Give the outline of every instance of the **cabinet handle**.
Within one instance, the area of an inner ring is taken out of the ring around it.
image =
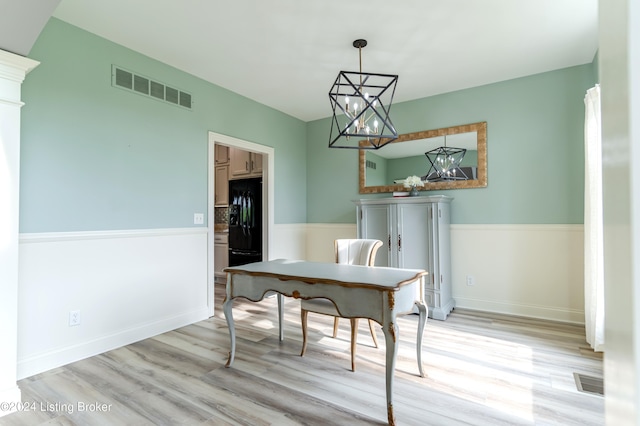
[[[399,233],[398,238],[398,251],[401,251],[401,236]]]
[[[249,163],[247,160],[245,163],[245,170],[248,171],[249,171]]]
[[[389,233],[388,238],[388,250],[391,251],[391,237]]]

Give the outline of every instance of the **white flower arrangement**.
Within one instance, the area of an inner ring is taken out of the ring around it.
[[[414,175],[412,176],[408,176],[404,181],[404,187],[409,188],[422,187],[424,186],[424,182],[420,179],[420,177]]]

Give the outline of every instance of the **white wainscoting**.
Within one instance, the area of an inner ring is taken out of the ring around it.
[[[207,228],[202,228],[36,234],[24,234],[20,235],[18,315],[18,379],[26,377],[204,319],[208,317],[207,272]],[[80,325],[69,327],[69,311],[80,310]]]
[[[21,234],[20,239],[18,323],[18,378],[23,378],[207,318],[210,298],[207,294],[207,228],[202,228],[37,234]],[[578,323],[584,323],[583,270],[583,225],[451,225],[453,295],[458,307]],[[270,259],[286,258],[333,262],[333,239],[356,237],[356,224],[277,224],[273,227]],[[80,326],[68,327],[69,311],[80,310]],[[475,286],[466,286],[466,275],[474,275]]]
[[[457,307],[575,323],[584,323],[583,258],[583,225],[455,225],[451,226],[452,291]],[[308,224],[307,260],[320,261],[333,261],[333,238],[356,238],[356,226],[341,224]],[[475,278],[475,286],[467,286],[467,274]]]
[[[584,268],[583,225],[530,225],[451,225],[451,231],[453,295],[457,306],[473,309],[584,324]],[[467,286],[467,274],[475,277],[475,286]]]
[[[307,255],[306,243],[307,241],[307,224],[301,223],[299,224],[275,224],[272,228],[271,238],[272,240],[269,246],[269,260],[280,259],[306,259]]]
[[[308,236],[306,245],[307,249],[307,260],[312,261],[331,262],[335,262],[334,245],[334,240],[344,238],[356,238],[357,232],[355,224],[320,224],[316,223],[307,225],[307,234]]]

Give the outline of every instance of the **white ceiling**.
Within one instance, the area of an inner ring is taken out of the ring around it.
[[[326,0],[62,0],[54,13],[55,17],[249,98],[306,121],[330,116],[329,90],[340,70],[358,71],[358,51],[351,45],[354,39],[365,38],[369,45],[362,51],[364,72],[399,74],[395,103],[591,62],[597,50],[597,0]]]
[[[58,4],[61,0],[0,0],[0,49],[24,56],[27,56],[40,33]]]

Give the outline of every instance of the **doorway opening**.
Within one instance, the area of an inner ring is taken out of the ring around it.
[[[269,260],[270,247],[271,243],[269,236],[274,224],[274,202],[274,148],[213,132],[208,133],[208,210],[207,214],[208,234],[207,238],[208,252],[208,298],[207,302],[210,316],[214,316],[214,292],[216,275],[215,264],[216,255],[220,257],[221,237],[220,233],[216,234],[216,211],[220,212],[220,207],[216,208],[216,202],[221,200],[215,200],[216,176],[216,166],[215,159],[216,145],[239,149],[250,152],[260,154],[262,162],[261,166],[262,172],[262,221],[261,225],[262,231],[261,239],[262,247],[262,260]],[[216,235],[219,239],[216,245]],[[218,245],[218,253],[215,252]]]

